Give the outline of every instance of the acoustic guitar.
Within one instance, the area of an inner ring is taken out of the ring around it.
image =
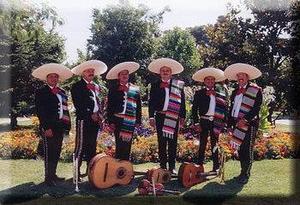
[[[180,183],[185,187],[192,187],[192,186],[200,183],[210,179],[206,177],[213,176],[222,178],[221,179],[221,183],[224,183],[224,179],[225,163],[226,159],[224,150],[222,148],[220,151],[221,154],[220,159],[220,166],[219,171],[209,172],[204,172],[204,167],[203,165],[199,165],[192,163],[188,163],[186,162],[182,163],[179,169],[178,178]]]
[[[102,189],[112,187],[112,186],[117,184],[122,185],[126,185],[130,183],[134,176],[133,166],[132,165],[129,161],[123,160],[119,160],[104,154],[97,154],[91,161],[89,165],[88,172],[88,178],[90,183],[97,188]]]
[[[179,169],[178,176],[179,182],[185,187],[191,187],[196,184],[203,182],[205,179],[205,177],[201,175],[204,173],[204,169],[203,165],[198,165],[191,163],[183,162],[185,163],[182,163]]]

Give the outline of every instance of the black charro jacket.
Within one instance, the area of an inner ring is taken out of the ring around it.
[[[199,122],[199,116],[205,115],[207,112],[209,108],[210,101],[210,97],[207,95],[206,94],[206,88],[204,88],[195,92],[193,101],[192,106],[192,116],[193,122],[194,124]]]
[[[71,92],[72,100],[76,110],[76,114],[77,120],[84,120],[93,122],[92,121],[91,116],[93,113],[94,106],[93,93],[87,87],[87,83],[83,80],[85,79],[81,79],[81,80],[77,82],[72,85]]]
[[[156,82],[151,84],[150,94],[149,97],[149,108],[148,110],[149,114],[149,118],[153,118],[156,111],[162,111],[163,109],[165,97],[165,89],[160,87],[161,80],[160,80]],[[180,118],[185,118],[186,116],[185,96],[185,95],[183,90],[182,89],[181,96],[181,105],[179,115]],[[172,80],[171,78],[170,85],[171,87]],[[169,91],[170,93],[170,88]]]
[[[40,123],[40,128],[41,130],[54,129],[59,129],[70,130],[70,125],[68,125],[62,122],[59,118],[59,101],[56,95],[51,92],[51,89],[47,84],[36,91],[35,96],[35,103],[37,115],[39,119]],[[63,90],[59,89],[65,94],[67,93]]]
[[[124,107],[124,95],[125,95],[123,91],[119,91],[118,89],[119,85],[117,82],[116,84],[112,85],[109,90],[108,93],[107,112],[107,120],[109,124],[116,123],[114,114],[120,113],[123,111]],[[137,97],[136,120],[136,124],[141,124],[141,101],[140,94],[139,93]]]

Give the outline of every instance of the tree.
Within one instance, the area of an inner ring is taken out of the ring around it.
[[[229,11],[225,16],[220,16],[214,25],[207,25],[203,27],[205,34],[202,40],[198,40],[198,49],[200,54],[204,60],[204,66],[213,66],[224,69],[230,64],[239,62],[251,64],[259,68],[263,73],[262,77],[257,80],[262,87],[273,86],[275,91],[277,106],[285,105],[284,101],[288,101],[291,91],[292,83],[289,79],[291,75],[290,63],[290,39],[288,39],[290,18],[288,8],[280,6],[284,1],[280,0],[272,1],[273,8],[265,7],[258,5],[260,1],[246,1],[248,8],[253,13],[253,18],[244,18],[240,16],[240,10],[229,6]]]
[[[291,7],[291,22],[292,20],[291,27],[291,33],[292,39],[291,43],[292,47],[292,56],[291,54],[293,72],[292,73],[293,88],[292,91],[291,102],[294,108],[296,108],[298,118],[300,115],[300,102],[299,102],[297,94],[300,93],[300,83],[299,85],[300,79],[300,71],[299,67],[300,63],[300,11],[300,3],[299,1],[295,1],[293,5]]]
[[[148,15],[148,8],[135,8],[127,4],[123,4],[113,7],[109,7],[101,12],[98,8],[93,10],[93,20],[91,28],[92,37],[88,41],[88,50],[90,53],[91,58],[100,60],[106,63],[109,68],[119,63],[126,61],[135,61],[140,63],[145,68],[156,49],[156,42],[155,37],[159,35],[159,31],[158,26],[162,19],[162,16],[167,9],[156,15]]]
[[[20,1],[9,1],[6,8],[2,8],[0,15],[1,22],[1,28],[0,32],[1,38],[1,45],[4,45],[6,49],[2,50],[0,56],[1,60],[0,67],[2,72],[10,79],[8,83],[1,88],[1,94],[8,93],[10,100],[9,110],[11,121],[11,128],[14,129],[17,124],[16,118],[21,115],[33,113],[34,101],[33,92],[37,87],[41,86],[41,82],[32,78],[31,73],[34,68],[46,63],[61,62],[64,57],[64,40],[54,30],[56,26],[62,24],[62,20],[58,17],[56,12],[51,8],[44,5],[40,8],[36,6],[25,4]],[[47,30],[46,25],[50,27]]]
[[[198,50],[200,54],[204,61],[204,66],[207,67],[212,66],[223,70],[229,65],[233,63],[240,62],[248,62],[248,63],[253,61],[253,55],[256,51],[254,46],[251,43],[252,40],[251,35],[249,28],[251,27],[250,18],[243,21],[237,17],[240,11],[232,8],[227,14],[223,16],[219,16],[215,24],[210,24],[202,26],[204,33],[203,37],[198,40]]]
[[[195,39],[188,30],[184,30],[179,28],[180,27],[176,27],[172,30],[166,31],[164,35],[161,37],[159,47],[157,53],[157,57],[168,57],[178,61],[182,64],[185,69],[179,76],[183,79],[189,84],[191,81],[191,77],[194,72],[202,65],[202,61],[196,47],[196,43]]]
[[[268,0],[263,2],[255,0],[246,0],[245,2],[248,8],[250,8],[254,18],[253,25],[251,29],[252,37],[253,41],[252,42],[257,51],[254,61],[255,65],[262,70],[263,74],[262,78],[259,81],[262,86],[270,85],[275,88],[276,101],[278,102],[278,106],[286,101],[290,101],[290,95],[292,87],[292,81],[290,81],[291,73],[290,61],[291,53],[290,40],[289,35],[291,31],[289,25],[291,22],[289,7],[289,1],[281,0]]]

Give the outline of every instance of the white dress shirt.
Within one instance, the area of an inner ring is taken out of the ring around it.
[[[169,88],[164,88],[165,90],[165,97],[163,111],[167,111],[168,106],[169,102]],[[170,83],[170,80],[166,81],[163,81],[161,82]]]
[[[238,113],[239,113],[242,102],[243,97],[243,93],[239,93],[241,94],[235,96],[234,101],[233,110],[232,108],[231,116],[235,117],[236,118],[238,117]],[[242,87],[245,88],[246,88],[246,84],[245,86]]]
[[[210,116],[214,116],[215,112],[216,103],[216,99],[214,95],[210,95],[210,100],[208,112],[204,115]],[[209,90],[208,87],[207,90]]]
[[[123,106],[123,111],[119,114],[125,114],[126,110],[127,102],[127,92],[124,91],[124,95]],[[128,82],[125,86],[129,87],[129,83]]]

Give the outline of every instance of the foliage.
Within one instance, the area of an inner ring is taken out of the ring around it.
[[[256,55],[254,63],[261,69],[264,74],[258,81],[264,87],[267,85],[274,86],[277,105],[282,105],[285,101],[289,102],[290,100],[293,83],[290,79],[292,78],[290,61],[291,55],[290,39],[288,36],[291,31],[289,25],[291,21],[289,7],[290,1],[281,0],[269,1],[269,0],[263,5],[258,1],[249,0],[245,3],[251,10],[254,17],[253,27],[252,31],[256,43],[254,44],[258,52]],[[263,62],[259,53],[267,53]]]
[[[297,135],[275,131],[257,138],[254,148],[254,160],[270,159],[293,158],[300,149],[300,145],[299,141],[296,141]],[[35,159],[37,156],[37,146],[39,139],[35,130],[33,129],[29,129],[27,130],[22,130],[7,132],[0,135],[0,158],[5,159],[19,159],[23,158],[30,159]],[[158,162],[158,152],[157,137],[155,133],[146,134],[147,130],[143,136],[136,136],[133,141],[132,147],[131,158],[132,162],[136,163],[151,162]],[[179,135],[177,153],[177,160],[181,162],[196,162],[198,154],[199,144],[197,134],[192,137],[185,138],[185,136],[190,136],[184,133]],[[104,131],[98,136],[97,147],[97,153],[106,153],[107,155],[114,156],[115,151],[114,138],[109,132]],[[64,140],[61,155],[61,159],[67,162],[71,162],[75,144],[75,135],[74,131],[71,131],[69,137],[64,138]],[[235,159],[234,151],[229,144],[229,137],[223,133],[219,139],[219,145],[225,152],[226,159]],[[206,153],[206,159],[209,160],[211,156],[210,143],[208,142]]]
[[[261,132],[265,132],[265,131],[269,130],[270,126],[270,122],[268,121],[269,109],[269,104],[275,100],[274,92],[274,88],[270,86],[266,86],[268,87],[264,88],[262,93],[263,95],[263,100],[260,111],[259,116],[260,116],[259,129]]]
[[[159,47],[157,53],[157,57],[166,57],[174,59],[181,63],[185,69],[182,73],[179,74],[180,78],[184,79],[188,85],[191,80],[191,76],[202,64],[202,62],[198,52],[197,51],[195,39],[188,30],[183,30],[176,26],[173,30],[166,31],[162,37],[161,36]]]
[[[57,15],[56,11],[53,9],[44,5],[42,8],[38,7],[18,1],[10,1],[5,8],[4,7],[0,14],[0,27],[1,45],[6,48],[1,49],[0,62],[0,68],[4,75],[5,78],[9,77],[8,83],[5,87],[1,87],[0,93],[5,93],[10,95],[10,110],[11,120],[13,128],[16,124],[16,117],[21,115],[33,113],[33,100],[34,90],[42,84],[40,82],[34,79],[31,76],[32,69],[37,67],[45,63],[56,62],[58,63],[62,61],[64,57],[64,40],[55,31],[56,26],[62,24],[62,20]],[[1,81],[3,80],[8,81],[2,77]]]
[[[259,160],[262,159],[276,159],[289,158],[294,157],[297,152],[299,152],[300,144],[298,140],[297,142],[297,136],[295,135],[291,135],[287,133],[277,132],[273,131],[275,132],[271,132],[268,136],[258,138],[255,144],[254,149],[254,158]]]
[[[292,56],[291,55],[292,60],[291,64],[293,69],[292,76],[290,79],[294,84],[293,91],[291,94],[291,104],[295,107],[297,111],[299,117],[300,111],[300,105],[297,94],[295,93],[300,93],[300,84],[296,82],[300,82],[300,71],[299,67],[300,63],[300,11],[300,2],[298,1],[294,1],[293,5],[291,7],[291,25],[290,23],[291,36]]]
[[[0,158],[7,159],[32,159],[36,157],[36,150],[38,142],[37,137],[37,136],[34,130],[19,130],[17,131],[11,131],[11,132],[0,135]]]
[[[92,37],[88,41],[88,51],[91,58],[101,60],[107,64],[109,68],[119,63],[126,61],[138,61],[144,69],[147,63],[153,54],[156,46],[155,38],[159,33],[158,25],[161,21],[162,16],[165,11],[163,11],[156,15],[148,15],[148,8],[135,8],[127,4],[121,4],[121,5],[109,7],[103,10],[95,9],[93,11],[92,17],[93,19],[91,29]]]
[[[237,8],[229,7],[229,12],[223,16],[219,16],[216,23],[212,25],[208,24],[200,27],[191,28],[193,34],[197,36],[198,50],[201,56],[204,60],[204,67],[210,66],[217,67],[224,70],[230,64],[239,62],[252,64],[261,70],[263,74],[261,78],[257,79],[258,84],[264,88],[266,86],[273,86],[275,90],[276,102],[277,108],[288,102],[292,94],[291,92],[293,84],[291,80],[291,67],[290,63],[291,55],[289,34],[291,30],[289,26],[291,21],[288,7],[282,5],[288,5],[287,1],[281,0],[262,2],[253,0],[245,1],[248,11],[251,12],[253,18],[245,18],[241,17],[241,12]],[[271,5],[271,8],[265,7],[265,5]]]

